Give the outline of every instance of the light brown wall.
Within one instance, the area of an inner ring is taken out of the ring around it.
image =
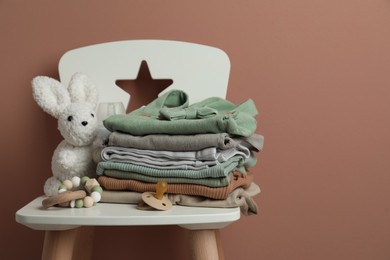
[[[310,0],[230,1],[60,1],[24,1],[0,0],[1,145],[1,173],[4,177],[1,186],[1,259],[39,259],[44,234],[14,223],[14,212],[36,196],[41,195],[43,183],[50,174],[50,157],[60,138],[54,120],[42,112],[32,99],[30,81],[36,74],[58,77],[57,64],[60,57],[65,51],[86,45],[110,41],[133,39],[168,39],[195,42],[218,47],[226,51],[231,59],[232,67],[228,97],[232,102],[240,102],[250,97],[254,99],[260,111],[258,132],[266,137],[265,150],[254,170],[262,192],[256,199],[261,211],[260,216],[246,217],[222,231],[226,259],[271,260],[333,259],[338,260],[350,259],[359,260],[390,258],[390,162],[390,119],[390,2],[386,0],[339,0],[317,1]],[[153,259],[166,252],[174,259],[185,259],[184,236],[179,228],[116,228],[97,229],[94,259],[106,259],[114,254],[120,259]],[[144,245],[151,238],[158,238],[153,246]]]

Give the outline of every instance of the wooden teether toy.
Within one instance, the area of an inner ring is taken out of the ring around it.
[[[69,202],[75,200],[82,199],[86,197],[86,192],[82,190],[78,190],[80,191],[66,191],[62,192],[55,196],[52,196],[47,198],[42,201],[42,206],[45,208],[49,208],[56,205],[68,206],[67,202]]]
[[[166,181],[159,181],[156,185],[156,191],[155,193],[151,192],[144,192],[142,195],[142,199],[145,204],[147,204],[146,208],[145,205],[141,203],[142,204],[138,205],[138,209],[148,210],[149,209],[167,210],[173,207],[171,202],[164,194],[167,190],[168,185]]]
[[[73,177],[72,180],[64,180],[58,189],[58,195],[48,197],[42,201],[42,205],[45,209],[53,206],[82,208],[83,207],[87,208],[91,207],[95,204],[100,201],[101,197],[102,189],[96,179],[91,179],[86,176],[81,178],[77,177]],[[81,186],[84,188],[80,190]]]

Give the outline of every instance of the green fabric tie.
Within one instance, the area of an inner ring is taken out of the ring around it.
[[[190,119],[196,119],[207,118],[215,116],[218,114],[218,111],[215,109],[207,107],[201,107],[197,108],[193,107],[183,108],[169,108],[165,107],[160,110],[160,112],[161,116],[166,119],[169,120]]]

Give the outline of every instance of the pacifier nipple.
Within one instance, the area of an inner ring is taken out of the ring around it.
[[[164,196],[164,195],[167,190],[168,185],[166,181],[159,181],[156,185],[156,193],[154,195],[155,198],[159,200],[162,200]]]
[[[145,192],[142,194],[142,198],[143,202],[150,206],[145,208],[143,205],[138,205],[139,210],[140,209],[150,209],[151,206],[154,209],[163,210],[167,210],[171,208],[172,204],[170,200],[165,196],[164,195],[167,190],[168,186],[167,182],[165,181],[159,181],[156,185],[156,191],[155,193],[151,192]]]

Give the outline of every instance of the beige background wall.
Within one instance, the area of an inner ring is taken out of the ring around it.
[[[361,260],[390,258],[390,119],[390,0],[339,0],[317,1],[310,0],[206,1],[60,1],[26,1],[0,0],[0,48],[1,160],[2,188],[0,250],[2,259],[39,259],[43,238],[43,232],[34,231],[14,222],[14,213],[23,205],[42,193],[43,182],[50,176],[50,157],[60,138],[56,128],[56,121],[42,111],[32,100],[30,82],[35,75],[45,75],[58,78],[57,65],[59,58],[65,51],[86,45],[110,41],[133,39],[168,39],[194,42],[219,47],[230,55],[232,66],[228,99],[238,103],[250,97],[254,99],[260,111],[258,132],[266,137],[265,151],[260,156],[260,163],[255,167],[256,181],[262,187],[262,194],[255,198],[261,210],[260,216],[246,217],[222,231],[226,259],[300,260],[305,259]],[[94,259],[106,259],[114,254],[120,259],[153,259],[162,253],[170,254],[165,259],[186,259],[184,235],[178,227],[160,228],[102,228],[97,230]],[[152,238],[156,241],[153,245],[145,245]]]

